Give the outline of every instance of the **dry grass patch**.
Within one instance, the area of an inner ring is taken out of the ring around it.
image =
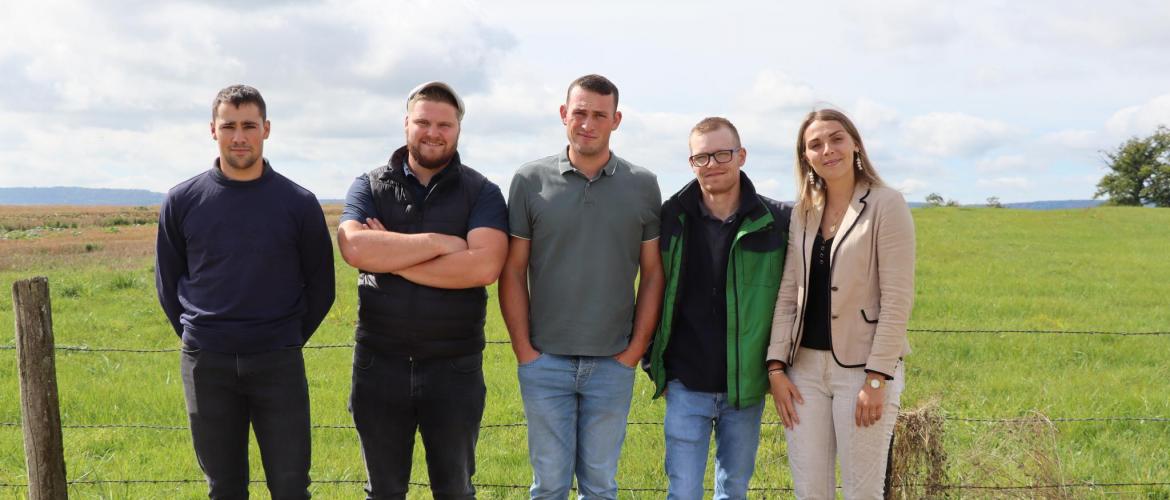
[[[16,231],[24,231],[34,229],[75,229],[89,227],[127,226],[153,224],[157,222],[158,207],[139,206],[135,207],[121,206],[64,206],[49,205],[45,206],[0,206],[0,234]]]
[[[44,270],[97,265],[117,270],[138,269],[144,259],[153,260],[158,207],[0,206],[0,270],[40,272]],[[327,224],[334,233],[343,207],[336,204],[323,206]]]

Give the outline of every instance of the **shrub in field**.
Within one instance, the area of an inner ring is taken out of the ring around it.
[[[988,426],[978,446],[964,450],[960,459],[971,466],[958,478],[958,483],[994,485],[998,484],[1033,485],[1036,489],[1022,489],[1002,493],[1005,497],[1059,499],[1074,498],[1070,489],[1054,485],[1065,485],[1066,479],[1058,451],[1057,440],[1058,431],[1049,418],[1042,413],[1034,410],[1029,416],[1010,421],[998,422]]]
[[[138,279],[129,275],[121,274],[115,276],[111,282],[111,287],[115,290],[122,290],[134,288],[137,288],[140,284]]]
[[[77,298],[81,296],[84,291],[84,287],[81,285],[73,284],[61,286],[60,296],[67,298]]]
[[[43,227],[51,229],[73,229],[78,227],[78,224],[75,222],[68,222],[57,220],[46,223]]]
[[[27,229],[25,230],[16,230],[7,232],[3,234],[3,239],[14,240],[21,240],[34,239],[42,235],[39,230],[33,229]]]

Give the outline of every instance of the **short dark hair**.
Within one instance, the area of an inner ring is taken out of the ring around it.
[[[218,107],[221,103],[228,103],[237,108],[244,104],[255,104],[258,108],[262,119],[266,120],[266,105],[264,100],[259,91],[255,88],[247,85],[239,84],[226,87],[219,91],[212,105],[212,120],[216,119],[216,114]]]
[[[619,98],[619,92],[617,87],[610,80],[603,76],[595,74],[588,74],[578,78],[571,83],[566,93],[566,103],[574,87],[579,87],[585,90],[605,96],[614,95],[614,104],[616,109]]]
[[[691,135],[701,134],[705,134],[716,131],[723,128],[727,128],[731,133],[735,141],[737,147],[741,147],[742,145],[737,128],[727,119],[722,117],[708,117],[703,119],[691,129]]]

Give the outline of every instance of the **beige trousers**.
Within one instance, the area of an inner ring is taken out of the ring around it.
[[[881,419],[869,428],[855,425],[854,415],[858,394],[862,390],[866,375],[863,368],[843,368],[836,363],[831,352],[808,349],[801,347],[786,374],[802,394],[805,403],[795,405],[800,424],[786,431],[788,455],[796,496],[801,499],[835,499],[835,463],[839,458],[844,499],[882,499],[889,447],[899,408],[900,396],[904,388],[904,372],[901,362],[886,388],[886,401]]]

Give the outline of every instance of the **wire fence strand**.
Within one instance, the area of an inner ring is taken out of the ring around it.
[[[1055,423],[1125,422],[1148,423],[1170,423],[1170,417],[1150,416],[1107,416],[1103,417],[1063,417],[1045,418],[1044,421]],[[143,424],[137,423],[121,424],[113,423],[111,424],[62,424],[62,429],[133,429],[156,430],[189,430],[189,426],[181,425]],[[1022,423],[1037,421],[1036,417],[1008,417],[1004,418],[944,416],[944,421],[971,423]],[[356,430],[353,424],[313,424],[312,429],[335,430]],[[480,430],[504,428],[512,428],[527,427],[525,422],[482,424]],[[635,426],[664,426],[662,421],[630,421],[626,425]],[[21,427],[21,422],[0,422],[0,427]],[[780,421],[763,421],[760,425],[771,426],[779,426],[784,424]]]
[[[1157,487],[1170,486],[1170,482],[1103,482],[1090,481],[1068,483],[1033,485],[1020,484],[1012,485],[944,484],[910,484],[906,487],[928,487],[936,489],[950,490],[1014,491],[1059,489]],[[79,479],[67,481],[70,486],[162,484],[204,484],[206,479],[132,479],[86,480]],[[528,489],[530,485],[518,484],[472,483],[476,488],[495,489]],[[314,479],[313,484],[365,484],[366,480],[354,479]],[[663,493],[668,491],[665,487],[621,487],[618,491],[629,492],[646,492]],[[754,487],[747,490],[754,493],[793,492],[793,487]],[[0,488],[28,488],[26,483],[0,483]],[[430,484],[425,482],[409,482],[411,486],[430,488]],[[263,477],[249,482],[256,484],[264,484]],[[714,490],[707,487],[706,491],[710,492]]]
[[[1170,331],[1149,331],[1145,332],[1123,331],[1085,330],[1053,330],[1031,329],[946,329],[924,328],[922,329],[908,329],[907,332],[920,333],[941,333],[946,334],[961,333],[984,334],[1022,334],[1067,335],[1096,335],[1119,336],[1170,336]]]
[[[1052,330],[1030,329],[971,329],[911,328],[906,331],[913,333],[960,334],[1023,334],[1046,335],[1084,335],[1144,337],[1153,336],[1170,336],[1170,331],[1117,331],[1095,330]],[[154,353],[179,352],[180,348],[133,348],[99,347],[80,345],[57,345],[54,350],[68,352],[93,353],[109,352],[132,353]],[[304,349],[350,349],[354,347],[354,343],[336,343],[334,344],[316,344],[304,346]],[[506,340],[489,340],[484,343],[491,345],[507,345],[511,343]],[[15,350],[15,345],[2,345],[0,350]]]

